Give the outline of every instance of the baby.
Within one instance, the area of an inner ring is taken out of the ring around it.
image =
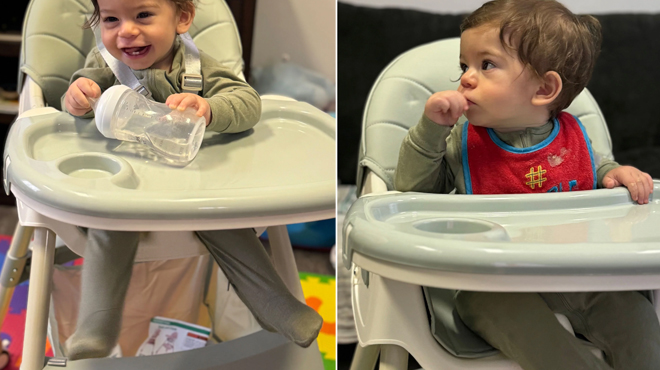
[[[495,0],[487,3],[466,18],[461,27],[460,66],[462,73],[458,90],[434,93],[428,100],[421,121],[410,130],[402,145],[395,177],[396,190],[448,193],[454,189],[460,194],[492,194],[570,191],[626,186],[635,202],[647,204],[654,185],[649,175],[631,166],[621,166],[594,153],[584,128],[576,117],[563,112],[588,83],[600,48],[601,35],[599,22],[591,16],[575,15],[555,0]],[[630,370],[657,369],[660,365],[660,325],[652,303],[638,292],[538,293],[492,293],[459,291],[456,297],[457,311],[466,325],[525,369],[605,369]],[[599,359],[575,337],[562,327],[554,316],[554,312],[567,316],[575,331],[605,352],[605,362]],[[469,122],[456,124],[458,119],[464,113]],[[530,178],[530,168],[540,176]]]
[[[197,115],[206,119],[208,130],[226,133],[242,132],[253,127],[260,118],[261,103],[258,94],[248,85],[217,61],[200,51],[201,70],[203,85],[201,94],[182,93],[181,76],[185,71],[184,55],[185,47],[176,35],[188,32],[196,13],[193,0],[92,0],[95,12],[86,26],[92,27],[99,23],[103,45],[113,57],[130,67],[137,78],[152,94],[154,100],[168,104],[171,109],[183,110],[189,107],[197,109]],[[265,250],[252,229],[237,230],[197,231],[197,235],[227,276],[239,296],[266,330],[279,332],[300,346],[309,346],[317,336],[322,324],[321,316],[293,296],[275,271]],[[122,311],[140,233],[89,229],[82,275],[82,295],[76,331],[66,342],[67,355],[71,359],[77,359],[107,356],[118,341]],[[86,117],[93,116],[88,98],[98,98],[105,89],[120,83],[95,47],[87,57],[84,68],[76,72],[71,79],[72,83],[62,99],[62,107],[72,115]]]

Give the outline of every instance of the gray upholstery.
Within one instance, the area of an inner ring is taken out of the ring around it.
[[[374,172],[385,181],[389,190],[393,190],[393,175],[398,159],[399,148],[409,128],[417,123],[422,114],[426,100],[435,92],[446,90],[455,90],[458,86],[458,79],[460,75],[459,62],[459,38],[453,38],[426,44],[410,50],[398,57],[386,67],[375,83],[370,93],[363,116],[357,182],[359,194],[362,187],[365,167]],[[604,118],[591,94],[585,89],[567,110],[579,118],[585,126],[592,141],[594,150],[605,157],[612,158],[611,141]]]
[[[397,164],[399,149],[408,129],[417,123],[421,116],[427,100],[434,92],[457,89],[460,75],[459,62],[460,39],[454,38],[426,44],[410,50],[397,58],[386,67],[373,86],[364,111],[357,180],[359,195],[364,181],[365,169],[372,171],[386,183],[388,190],[393,190],[393,175]],[[431,288],[423,288],[429,312],[431,331],[435,339],[449,352],[458,357],[473,358],[489,356],[497,351],[463,324],[456,311],[453,298],[456,291]],[[606,158],[612,158],[611,141],[604,118],[592,95],[585,89],[567,110],[578,117],[586,127],[595,151]]]
[[[472,332],[461,320],[454,303],[455,290],[422,287],[430,319],[431,332],[436,341],[442,345],[448,352],[455,356],[465,358],[477,358],[486,357],[500,352],[480,337]]]
[[[95,45],[94,36],[91,30],[82,28],[88,14],[92,14],[93,8],[90,0],[32,0],[27,10],[23,26],[18,89],[21,90],[25,75],[30,76],[43,90],[46,103],[60,110],[60,99],[68,87],[71,75],[83,66],[87,54]],[[236,25],[230,10],[223,0],[198,0],[195,20],[189,31],[198,48],[215,58],[238,74],[243,68],[241,44]]]

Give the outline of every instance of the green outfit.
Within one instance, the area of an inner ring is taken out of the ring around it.
[[[652,303],[638,292],[540,293],[500,293],[459,291],[456,296],[457,311],[467,326],[527,370],[587,369],[650,370],[660,367],[660,325]],[[458,194],[466,194],[461,151],[463,124],[448,127],[440,126],[424,116],[417,125],[410,129],[401,146],[394,182],[396,190],[436,193],[449,193],[455,189]],[[549,122],[542,126],[515,132],[496,133],[502,141],[517,148],[530,147],[543,141],[550,135],[554,124]],[[605,361],[598,359],[575,337],[562,327],[553,314],[562,313],[569,319],[575,331],[605,352]],[[599,188],[605,174],[619,165],[615,162],[601,157],[594,153]]]
[[[200,93],[210,105],[213,119],[206,129],[213,131],[227,133],[236,133],[245,131],[253,127],[260,120],[261,104],[259,94],[246,83],[242,81],[231,71],[205,53],[200,50],[201,73],[203,77],[203,88]],[[177,38],[171,71],[156,69],[137,70],[133,71],[139,82],[151,92],[153,100],[164,103],[170,95],[181,93],[181,76],[184,72],[184,46]],[[120,84],[110,68],[106,64],[97,48],[95,46],[87,56],[84,67],[73,74],[71,83],[81,77],[89,78],[97,83],[103,91],[111,86]],[[90,111],[82,118],[92,118],[94,112]],[[66,111],[63,94],[61,108]]]
[[[401,146],[397,168],[394,181],[396,189],[400,191],[415,191],[433,193],[449,193],[455,188],[457,194],[466,194],[463,173],[461,148],[463,122],[451,127],[440,126],[424,116],[418,123],[410,129]],[[549,136],[553,128],[553,123],[549,122],[540,127],[528,128],[523,131],[504,133],[497,133],[498,137],[507,144],[519,148],[530,147],[543,141]],[[599,188],[606,173],[618,166],[616,162],[600,157],[594,152]]]
[[[233,230],[196,231],[197,236],[209,251],[234,287],[237,294],[265,329],[280,333],[300,346],[309,346],[317,336],[322,324],[322,318],[313,309],[296,299],[289,291],[275,270],[263,246],[252,229]],[[82,292],[76,332],[68,339],[66,345],[68,357],[72,360],[108,356],[118,340],[123,308],[139,238],[139,232],[110,231],[89,229],[82,275]],[[238,133],[252,128],[260,119],[261,102],[257,92],[217,61],[200,51],[201,71],[203,78],[203,89],[200,93],[209,103],[212,113],[212,120],[206,129],[226,133]],[[177,40],[171,71],[152,69],[134,71],[137,78],[151,93],[155,101],[164,102],[172,94],[181,93],[180,76],[183,71],[184,46]],[[72,76],[71,83],[82,76],[98,83],[102,91],[119,83],[111,70],[105,63],[95,47],[88,55],[84,67]],[[93,118],[93,111],[83,117]]]

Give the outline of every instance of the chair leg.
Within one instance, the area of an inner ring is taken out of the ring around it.
[[[362,347],[358,344],[356,347],[351,364],[350,370],[374,370],[378,357],[380,349],[380,346],[376,345]]]
[[[49,306],[51,295],[51,283],[54,266],[55,233],[45,228],[36,228],[34,232],[34,241],[32,251],[32,265],[30,277],[30,288],[28,292],[28,302],[26,316],[26,320],[21,370],[41,370],[44,366]]]
[[[16,285],[18,285],[26,263],[28,249],[34,228],[21,226],[20,223],[16,226],[15,231],[0,274],[0,327],[1,327],[8,312],[12,296]]]
[[[274,267],[291,293],[302,302],[305,302],[301,284],[294,256],[287,229],[285,225],[267,227],[267,230],[269,238]]]
[[[393,345],[381,345],[380,366],[380,370],[407,370],[408,362],[408,352],[403,348],[399,346]]]

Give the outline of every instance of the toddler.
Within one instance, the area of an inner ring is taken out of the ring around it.
[[[129,67],[143,86],[151,92],[154,100],[168,104],[171,109],[185,110],[188,106],[197,110],[197,115],[206,119],[208,130],[226,133],[238,133],[252,128],[260,118],[261,103],[258,94],[248,85],[214,59],[200,51],[201,70],[203,85],[201,94],[182,93],[181,75],[185,73],[184,52],[185,47],[177,35],[188,31],[196,14],[193,0],[92,0],[95,12],[86,26],[92,27],[99,23],[103,44],[112,56]],[[300,346],[309,346],[317,336],[322,324],[321,316],[293,296],[275,271],[265,250],[252,229],[237,230],[197,231],[197,235],[227,276],[239,296],[266,330],[279,332]],[[118,340],[122,312],[140,233],[89,229],[82,275],[82,295],[76,331],[66,342],[67,355],[71,360],[107,356]],[[95,47],[87,57],[84,68],[73,74],[70,87],[62,99],[62,107],[72,115],[89,118],[93,116],[88,98],[98,98],[105,89],[120,83]]]
[[[555,0],[495,0],[487,3],[466,18],[461,26],[460,65],[462,73],[457,91],[444,91],[433,94],[426,103],[423,117],[408,133],[402,145],[395,177],[396,190],[448,193],[454,189],[460,194],[492,194],[570,191],[626,186],[635,202],[642,204],[648,203],[653,187],[651,176],[633,167],[621,166],[594,153],[584,128],[576,117],[563,112],[588,83],[600,48],[601,35],[599,22],[591,16],[573,14]],[[639,292],[537,293],[494,293],[459,291],[456,296],[457,311],[467,326],[527,370],[589,369],[648,370],[660,368],[660,326],[653,305]],[[595,356],[557,321],[554,312],[567,316],[575,331],[605,352],[605,362]],[[530,169],[543,174],[543,182],[529,178]],[[464,113],[469,122],[456,124],[458,119]]]

